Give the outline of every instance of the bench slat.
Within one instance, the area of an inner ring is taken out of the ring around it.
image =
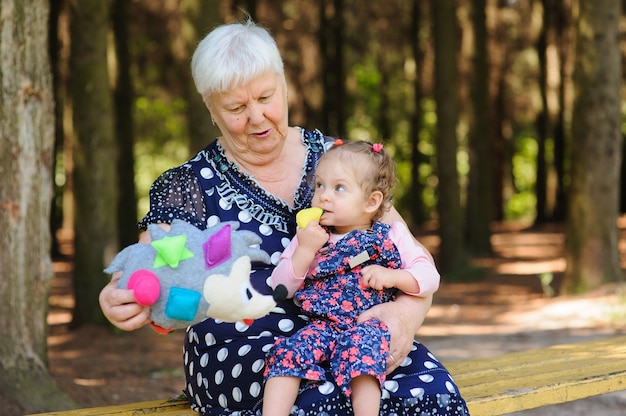
[[[150,401],[103,407],[82,409],[78,410],[63,411],[44,413],[35,416],[126,416],[147,415],[170,416],[199,416],[199,414],[191,409],[189,403],[184,401],[169,402],[165,400]]]
[[[461,360],[448,362],[447,366],[454,365],[455,369],[461,373],[481,371],[499,371],[494,368],[494,361],[506,367],[512,364],[531,366],[536,365],[540,365],[547,360],[570,360],[579,357],[586,357],[590,355],[600,354],[600,356],[609,356],[609,354],[617,354],[619,357],[624,351],[626,336],[612,337],[589,341],[583,341],[578,343],[558,345],[539,349],[526,350],[487,357]],[[525,361],[520,363],[521,358]]]
[[[491,357],[445,363],[466,399],[471,415],[494,416],[550,405],[562,403],[626,389],[626,337],[613,337],[613,338],[556,346],[538,350],[517,352]]]
[[[597,340],[505,354],[493,357],[447,362],[446,366],[453,376],[467,402],[472,416],[497,416],[554,404],[558,404],[626,389],[626,335]],[[146,402],[70,411],[44,413],[38,416],[124,416],[128,415],[199,416],[190,409],[188,402],[171,402],[158,400]]]

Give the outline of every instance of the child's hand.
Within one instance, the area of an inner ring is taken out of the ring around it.
[[[329,238],[328,232],[315,220],[311,220],[306,227],[297,229],[297,236],[299,244],[299,248],[301,247],[311,251],[311,252],[315,253],[321,249],[325,245]]]
[[[396,270],[391,269],[377,265],[369,265],[362,269],[362,286],[378,290],[382,290],[396,286],[395,275]]]
[[[317,221],[313,220],[306,227],[297,229],[297,235],[298,245],[295,249],[291,258],[293,271],[296,276],[305,276],[316,254],[324,245],[328,240],[330,236],[325,229],[321,227]]]
[[[382,290],[392,288],[396,288],[406,293],[413,294],[420,294],[420,289],[419,284],[410,272],[400,269],[391,269],[377,265],[370,265],[362,268],[362,283],[363,287],[369,287],[378,290]]]

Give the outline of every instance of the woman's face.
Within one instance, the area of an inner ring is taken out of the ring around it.
[[[210,98],[208,106],[212,116],[222,133],[222,143],[225,148],[237,157],[251,158],[258,158],[264,155],[274,156],[287,136],[288,128],[288,117],[286,87],[281,77],[273,72],[266,72],[253,79],[248,83],[226,92],[213,94]]]

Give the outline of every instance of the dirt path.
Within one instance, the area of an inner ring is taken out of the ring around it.
[[[563,233],[557,227],[529,230],[508,227],[494,234],[495,256],[475,262],[489,271],[481,280],[473,283],[451,283],[444,280],[419,337],[442,361],[494,355],[507,352],[609,336],[626,332],[626,290],[623,286],[608,285],[583,297],[547,297],[538,276],[543,273],[553,273],[552,288],[558,288],[559,277],[564,267],[562,256]],[[62,388],[83,406],[87,407],[168,398],[178,394],[183,386],[181,358],[183,330],[166,336],[158,335],[147,328],[131,333],[115,333],[103,328],[83,328],[74,332],[68,329],[73,301],[70,288],[70,262],[55,262],[56,277],[50,302],[49,368]],[[515,415],[592,415],[614,416],[626,414],[626,392],[524,412]],[[436,251],[436,237],[424,234],[422,240],[431,250]],[[16,411],[2,414],[13,416],[22,414]]]
[[[503,353],[600,338],[626,333],[626,298],[621,287],[610,284],[597,293],[582,297],[562,297],[547,299],[530,290],[525,297],[519,293],[514,296],[508,281],[514,277],[493,278],[488,284],[452,285],[443,288],[422,329],[420,338],[443,362],[468,358],[493,356]],[[621,416],[626,415],[626,391],[574,402],[515,413],[516,416],[586,416],[590,415]],[[483,294],[495,289],[503,295],[490,297],[500,301],[469,304],[460,302],[456,297],[480,287]],[[507,292],[515,302],[507,305]],[[451,298],[446,296],[452,291]]]

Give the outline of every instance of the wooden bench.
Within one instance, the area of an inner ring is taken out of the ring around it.
[[[452,374],[468,404],[471,416],[494,416],[587,398],[626,389],[626,335],[597,340],[505,354],[493,357],[449,362],[446,366]],[[161,416],[197,416],[186,402],[172,402],[158,400],[140,403],[67,411],[44,413],[39,415],[77,416],[138,415],[157,414]]]
[[[446,364],[467,402],[471,415],[482,416],[494,416],[556,404],[564,403],[617,391],[626,390],[626,335],[593,341],[561,345],[540,349],[511,353],[493,357],[450,362]]]

